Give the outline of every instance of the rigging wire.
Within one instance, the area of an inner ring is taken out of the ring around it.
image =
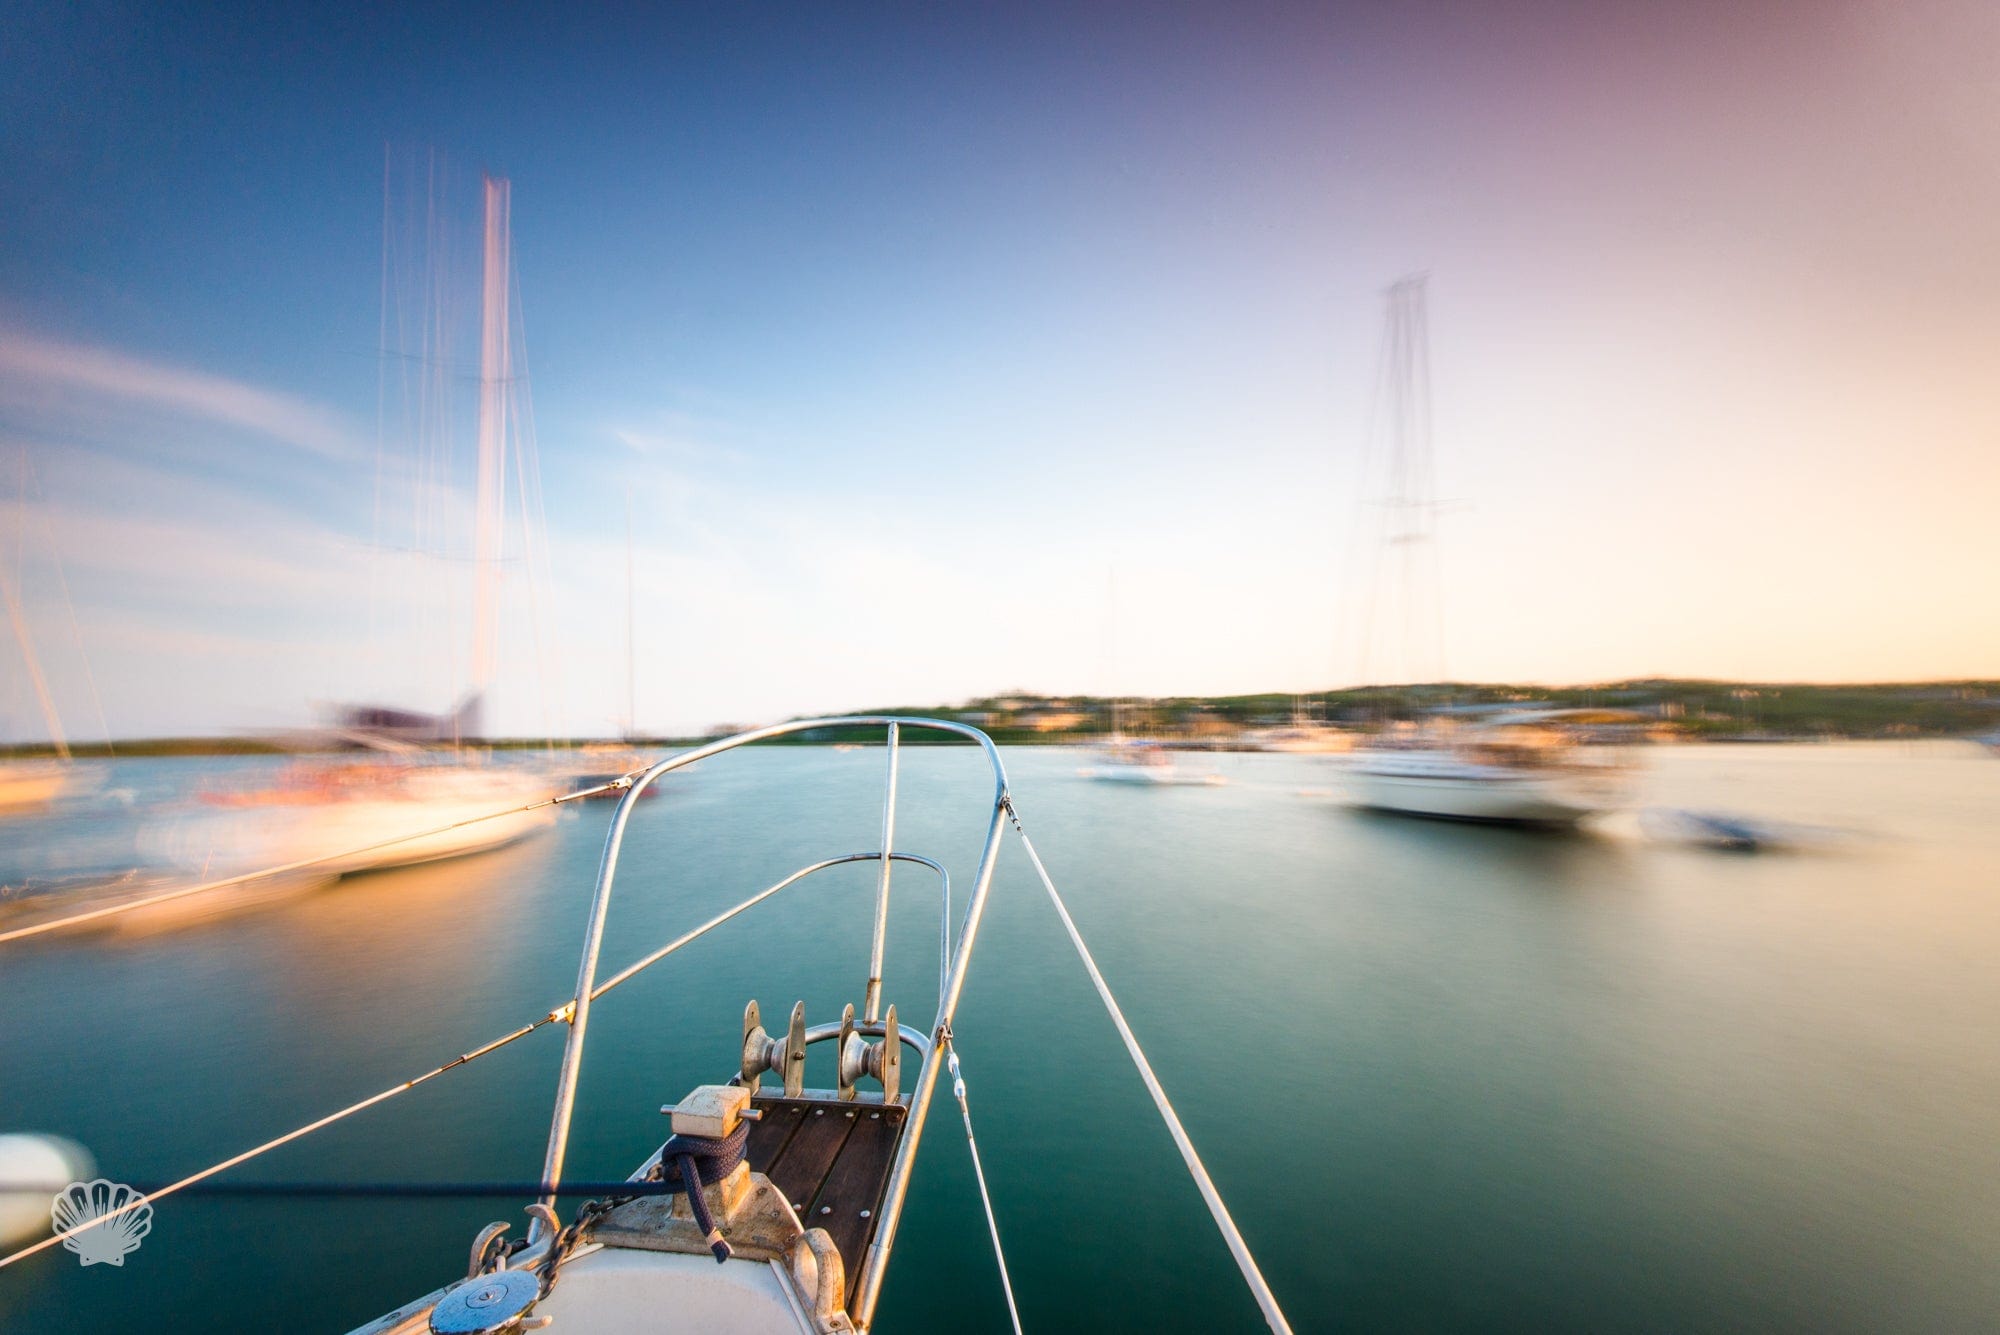
[[[947,1067],[953,1078],[953,1093],[960,1106],[967,1139],[981,1200],[994,1250],[1012,1327],[1016,1335],[1023,1334],[1008,1267],[991,1198],[988,1189],[970,1118],[967,1091],[955,1046],[947,1036],[946,1057]]]
[[[128,1203],[0,1258],[0,1269],[11,1265],[105,1221],[181,1191],[226,1170],[403,1093],[442,1074],[516,1041],[567,1013],[567,1005],[534,1022],[414,1078],[398,1084],[188,1176],[147,1196],[136,1196]]]
[[[1291,1327],[1081,935],[1027,833],[1009,795],[1000,801],[1057,913],[1252,1294],[1272,1331],[1290,1335]],[[225,1171],[377,1105],[559,1021],[571,1020],[579,1006],[575,997],[533,1021],[434,1068],[151,1192],[88,1222],[57,1233],[0,1258],[0,1269],[36,1254],[110,1218],[192,1188]],[[703,923],[590,990],[591,1002],[703,935],[818,870],[838,863],[892,857],[886,851],[842,856],[800,870]],[[942,1048],[951,1071],[1013,1328],[1020,1335],[1020,1322],[994,1210],[976,1144],[959,1060],[947,1034]],[[159,902],[351,856],[336,853],[171,892],[0,935],[0,943]],[[296,1188],[297,1194],[513,1194],[510,1184],[439,1184],[356,1184],[347,1192],[336,1186]],[[511,814],[569,802],[598,793],[630,787],[632,774],[605,784],[368,846],[352,852],[365,852]],[[216,1194],[281,1194],[286,1184],[247,1184],[235,1189],[212,1188]]]
[[[1272,1331],[1292,1335],[1290,1326],[1180,1120],[1073,921],[1061,897],[1025,831],[1010,797],[1004,800],[1011,821],[1083,965],[1108,1012],[1214,1220]]]
[[[575,1008],[574,999],[555,1008],[542,1017],[421,1074],[179,1180],[87,1222],[0,1257],[0,1269],[24,1259],[117,1215],[186,1190],[220,1173],[386,1101],[452,1070],[508,1045],[552,1023],[569,1019]],[[875,854],[856,854],[799,871],[716,916],[594,988],[591,993],[592,1001],[684,946],[823,866],[839,862],[868,860]]]

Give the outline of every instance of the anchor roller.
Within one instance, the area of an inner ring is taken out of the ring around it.
[[[771,1038],[761,1025],[758,1003],[752,999],[744,1012],[740,1084],[754,1096],[758,1091],[762,1075],[766,1071],[778,1073],[782,1078],[785,1097],[797,1098],[803,1094],[806,1040],[803,1000],[797,1002],[792,1010],[787,1032],[783,1038]]]
[[[884,1102],[891,1102],[898,1096],[900,1080],[901,1043],[895,1006],[888,1006],[885,1021],[885,1036],[880,1042],[870,1043],[856,1031],[853,1004],[848,1004],[844,1010],[839,1038],[838,1093],[840,1099],[850,1101],[857,1097],[856,1083],[862,1076],[871,1076],[882,1083]]]

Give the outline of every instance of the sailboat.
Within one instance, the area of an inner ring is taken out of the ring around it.
[[[363,758],[299,760],[271,782],[248,788],[210,790],[200,795],[196,810],[150,828],[141,843],[157,861],[214,874],[311,861],[323,872],[343,875],[485,852],[542,831],[554,821],[554,808],[542,804],[562,788],[560,779],[524,766],[499,765],[466,747],[481,735],[483,699],[493,677],[498,650],[498,578],[505,528],[505,473],[512,382],[510,185],[489,176],[483,182],[484,220],[475,538],[476,584],[471,688],[457,709],[439,716],[372,705],[342,708],[324,741],[368,754]]]
[[[1468,724],[1439,718],[1385,734],[1355,754],[1344,775],[1353,802],[1368,809],[1426,818],[1538,826],[1567,826],[1622,803],[1630,775],[1619,751],[1585,744],[1630,720],[1600,711],[1521,709]],[[1390,410],[1394,530],[1387,539],[1402,559],[1406,619],[1411,618],[1415,554],[1433,540],[1427,298],[1424,275],[1401,278],[1388,289],[1383,390]]]
[[[1123,701],[1113,701],[1113,732],[1096,750],[1092,764],[1080,770],[1081,776],[1099,781],[1158,786],[1219,786],[1226,782],[1220,773],[1183,769],[1176,752],[1160,740],[1127,737],[1122,728]]]
[[[1106,782],[1148,786],[1217,786],[1225,782],[1220,773],[1183,770],[1176,752],[1159,739],[1127,737],[1123,724],[1126,701],[1115,696],[1111,703],[1111,733],[1094,748],[1093,763],[1078,770],[1080,777]],[[1108,664],[1116,664],[1115,640],[1117,595],[1115,567],[1108,581],[1105,602],[1105,657]]]
[[[1243,742],[1252,749],[1265,752],[1301,754],[1319,754],[1351,750],[1354,740],[1352,734],[1327,722],[1323,716],[1316,716],[1308,709],[1304,697],[1295,697],[1291,717],[1286,724],[1255,729],[1244,734]]]

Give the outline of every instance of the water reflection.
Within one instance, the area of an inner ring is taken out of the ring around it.
[[[1659,748],[1634,801],[1871,830],[1871,841],[1829,856],[1740,858],[1610,825],[1566,835],[1375,816],[1344,804],[1334,760],[1308,755],[1227,756],[1228,787],[1147,787],[1081,781],[1074,751],[1010,752],[1022,814],[1281,1295],[1358,1325],[1595,1327],[1639,1311],[1659,1326],[1964,1327],[1989,1310],[2000,1262],[2000,1160],[1987,1112],[2000,1094],[2000,903],[2000,768],[1970,746],[1919,747]],[[493,854],[357,877],[251,912],[133,941],[59,936],[7,947],[6,976],[35,1018],[0,1031],[5,1128],[64,1131],[127,1177],[170,1177],[397,1081],[545,1012],[567,992],[607,810],[595,808]],[[1056,1328],[1169,1324],[1197,1309],[1235,1328],[1227,1257],[1148,1233],[1087,1276],[1064,1239],[1111,1235],[1139,1208],[1170,1218],[1186,1211],[1165,1141],[1135,1133],[1150,1114],[1022,861],[1008,851],[961,1016],[982,1133],[1027,1319]],[[832,1019],[861,983],[872,873],[866,868],[727,927],[633,984],[600,1013],[575,1150],[582,1172],[619,1172],[652,1135],[658,1103],[729,1068],[745,999]],[[252,1325],[271,1285],[315,1283],[331,1329],[380,1311],[451,1273],[490,1204],[339,1208],[206,1202],[166,1214],[121,1286],[82,1287],[74,1267],[40,1266],[0,1298],[8,1322],[114,1327],[185,1304],[190,1274],[221,1296],[204,1321]],[[745,755],[635,820],[605,960],[622,964],[810,859],[873,845],[881,752],[775,748]],[[529,1040],[268,1166],[276,1177],[513,1177],[538,1163],[556,1048]],[[881,1328],[1005,1328],[964,1294],[983,1291],[988,1264],[965,1169],[942,1147],[926,1153]],[[984,800],[948,752],[907,753],[900,843],[965,873],[978,853],[935,804]],[[920,1012],[935,988],[935,899],[899,876],[887,996]],[[178,764],[178,779],[121,764],[114,783],[165,794],[214,779],[208,766]],[[138,803],[62,830],[115,849],[145,808]],[[1269,1114],[1240,1120],[1244,1082],[1271,1091]]]

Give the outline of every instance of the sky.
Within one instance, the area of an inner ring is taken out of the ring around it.
[[[493,731],[601,735],[626,725],[629,629],[637,728],[653,732],[1024,690],[1128,695],[1300,691],[1381,678],[1578,682],[1660,674],[1824,681],[2000,677],[1991,576],[2000,563],[2000,10],[1974,3],[650,6],[191,7],[85,3],[9,6],[0,74],[0,557],[66,732],[84,738],[295,727],[334,699],[444,709],[465,689],[470,645],[470,417],[412,432],[402,334],[428,301],[463,325],[477,286],[423,288],[412,239],[434,225],[456,275],[468,271],[482,172],[511,180],[514,262],[540,500],[510,536]],[[1378,354],[1389,282],[1427,273],[1436,513],[1426,579],[1384,594]],[[18,643],[0,643],[0,740],[47,735]],[[1399,660],[1381,623],[1400,598],[1438,631]],[[462,396],[478,368],[462,338],[445,373]]]

